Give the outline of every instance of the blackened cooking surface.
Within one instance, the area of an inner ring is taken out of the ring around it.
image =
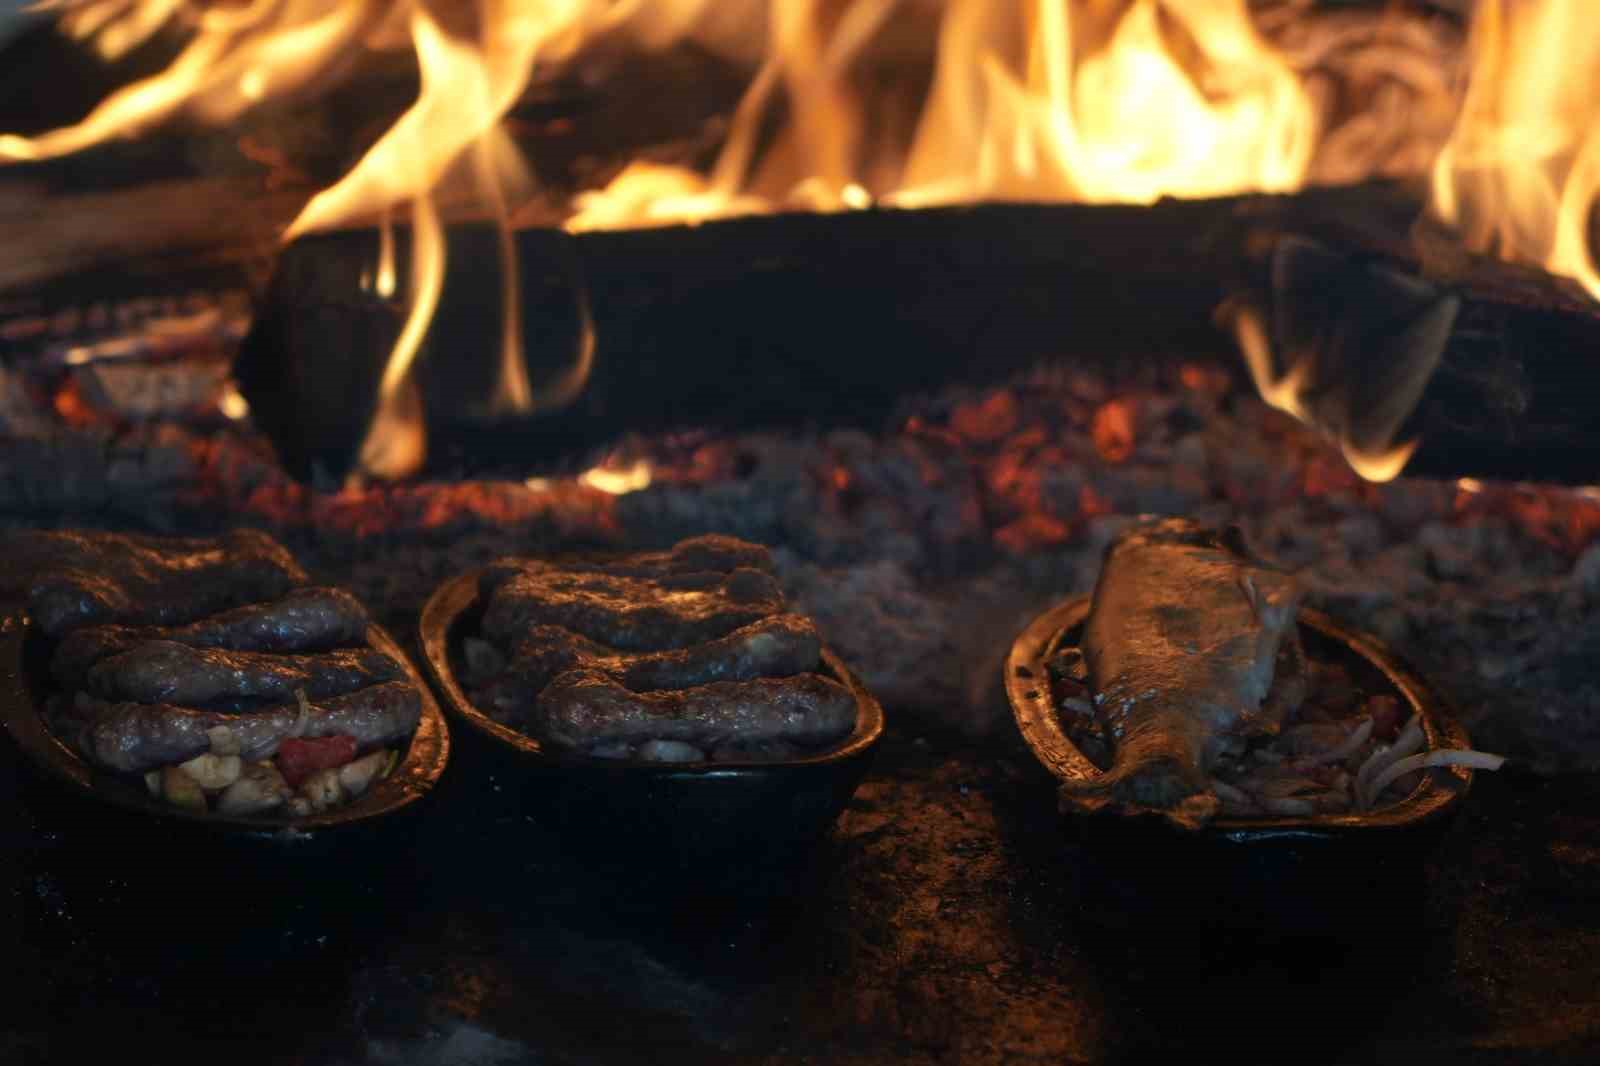
[[[442,775],[450,753],[449,734],[441,713],[421,675],[386,631],[374,624],[367,633],[370,646],[402,664],[407,678],[418,690],[422,700],[422,716],[399,764],[365,796],[347,806],[299,818],[246,817],[189,811],[150,797],[140,782],[91,767],[50,733],[39,712],[50,689],[47,648],[24,608],[15,607],[0,617],[0,712],[8,732],[51,783],[120,810],[152,818],[159,828],[226,832],[237,831],[289,841],[304,839],[317,831],[356,825],[410,806],[425,797]]]
[[[1058,604],[1035,619],[1014,644],[1006,664],[1005,683],[1023,736],[1040,761],[1060,778],[1089,778],[1101,772],[1071,741],[1059,720],[1046,662],[1057,649],[1076,641],[1089,608],[1089,599],[1081,598]],[[1222,817],[1198,832],[1242,843],[1282,836],[1301,838],[1368,835],[1413,830],[1458,808],[1474,778],[1469,768],[1435,768],[1426,772],[1420,785],[1403,801],[1371,811],[1298,817],[1254,818]],[[1312,659],[1333,658],[1365,679],[1368,689],[1392,692],[1409,714],[1420,715],[1428,750],[1468,747],[1466,733],[1446,710],[1439,694],[1377,644],[1340,626],[1319,612],[1302,608],[1298,619]]]
[[[421,813],[410,862],[379,877],[369,855],[354,855],[347,877],[282,876],[254,886],[264,894],[337,895],[350,901],[333,916],[299,915],[237,954],[216,946],[217,932],[249,923],[243,888],[185,900],[189,921],[174,924],[168,910],[131,912],[154,898],[124,886],[123,869],[151,859],[133,849],[85,853],[71,837],[40,832],[33,803],[0,805],[0,837],[9,858],[0,921],[22,980],[0,1003],[0,1061],[72,1061],[73,1052],[103,1047],[104,1033],[160,1033],[170,1061],[209,1055],[231,1062],[477,1062],[930,1063],[1210,1061],[1340,1063],[1447,1061],[1544,1066],[1590,1063],[1600,1037],[1600,1003],[1594,980],[1600,930],[1593,917],[1600,886],[1600,790],[1594,781],[1486,775],[1434,860],[1421,906],[1380,890],[1372,898],[1415,919],[1408,933],[1384,932],[1350,943],[1251,943],[1199,928],[1183,939],[1100,931],[1081,910],[1077,852],[1061,842],[1051,783],[1017,741],[974,744],[892,733],[832,842],[804,872],[766,874],[767,905],[697,881],[686,891],[652,869],[592,872],[570,861],[522,815],[497,802],[503,781],[449,774]],[[1351,891],[1370,889],[1353,867]],[[15,778],[0,772],[9,801]]]

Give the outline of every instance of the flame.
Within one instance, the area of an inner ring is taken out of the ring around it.
[[[1542,264],[1548,271],[1575,279],[1594,297],[1600,300],[1600,277],[1590,243],[1590,219],[1600,187],[1600,5],[1584,0],[1481,0],[1473,27],[1471,77],[1455,132],[1438,158],[1433,172],[1432,209],[1437,218],[1458,227],[1470,249],[1493,252],[1508,260]]]
[[[378,261],[373,279],[373,290],[380,298],[389,299],[395,295],[397,284],[395,258],[395,238],[392,217],[389,211],[384,211],[381,217],[379,226],[380,238]]]
[[[1281,374],[1277,371],[1270,341],[1260,316],[1251,307],[1233,309],[1230,316],[1237,342],[1258,393],[1267,404],[1309,425],[1325,427],[1336,440],[1346,461],[1364,479],[1375,482],[1391,481],[1402,472],[1420,442],[1415,440],[1396,445],[1388,444],[1377,446],[1358,443],[1340,426],[1312,409],[1310,399],[1314,392],[1315,363],[1311,357],[1304,355],[1291,356],[1286,369]]]
[[[397,478],[417,468],[423,453],[422,398],[409,383],[448,269],[442,214],[466,209],[497,220],[505,233],[536,185],[504,122],[531,82],[556,76],[606,41],[654,51],[689,41],[747,68],[749,79],[714,160],[702,169],[640,160],[574,198],[565,226],[573,230],[654,225],[792,208],[831,211],[1004,199],[1121,202],[1297,189],[1314,173],[1355,180],[1418,152],[1414,143],[1384,145],[1403,112],[1438,114],[1449,89],[1428,73],[1401,76],[1426,99],[1386,92],[1355,117],[1334,114],[1326,89],[1262,36],[1246,0],[484,0],[53,0],[63,30],[113,59],[168,30],[187,33],[187,44],[167,69],[112,94],[79,123],[32,137],[0,135],[0,163],[49,159],[181,117],[225,124],[260,103],[307,93],[355,68],[362,52],[410,50],[421,78],[418,98],[340,181],[311,198],[285,237],[378,220],[381,247],[362,285],[379,298],[403,301],[407,317],[383,376],[373,425],[362,451],[368,473]],[[1462,228],[1471,243],[1575,277],[1600,298],[1587,224],[1600,176],[1600,6],[1583,0],[1483,0],[1473,33],[1473,70],[1458,124],[1434,171],[1433,213]],[[524,363],[515,243],[506,235],[499,250],[504,308],[497,410],[533,411],[565,404],[583,388],[596,344],[587,306],[577,358],[562,378],[535,394]],[[1237,324],[1247,363],[1270,403],[1305,414],[1309,363],[1273,371],[1262,329]],[[927,54],[911,104],[869,90],[885,55],[911,38]],[[1368,476],[1393,476],[1403,450],[1362,442],[1345,450]],[[411,216],[410,267],[401,270],[392,220],[401,211]],[[1300,35],[1297,55],[1332,49]]]
[[[370,18],[369,4],[324,0],[259,1],[242,10],[194,4],[191,0],[113,0],[72,6],[63,17],[63,27],[74,36],[94,37],[98,51],[109,59],[121,55],[181,16],[194,25],[194,38],[166,70],[113,93],[80,122],[30,138],[0,133],[0,163],[43,160],[74,153],[112,138],[127,136],[184,113],[218,125],[229,122],[270,94],[280,96],[298,92],[330,68],[355,41]]]
[[[430,195],[424,194],[413,202],[412,306],[380,380],[377,407],[372,426],[361,448],[361,469],[380,477],[397,478],[415,471],[421,465],[427,449],[420,394],[409,373],[432,319],[443,285],[445,264],[444,237],[440,220]]]
[[[586,471],[578,477],[579,483],[610,495],[622,495],[646,488],[652,483],[652,466],[647,460],[639,459],[624,466],[602,464]]]
[[[568,228],[589,229],[695,220],[785,207],[835,211],[880,202],[910,207],[988,199],[1151,202],[1163,196],[1202,197],[1249,191],[1289,191],[1302,185],[1313,155],[1318,127],[1316,108],[1294,71],[1255,33],[1244,0],[1136,0],[1127,4],[1050,0],[950,0],[940,25],[933,85],[914,137],[899,159],[887,167],[871,155],[851,70],[895,7],[884,0],[860,0],[846,8],[829,40],[819,39],[815,0],[772,0],[771,51],[740,102],[721,154],[709,174],[651,163],[632,164],[604,189],[581,194]],[[782,87],[791,120],[762,167],[753,167],[753,144]]]
[[[956,0],[947,14],[936,81],[895,202],[910,204],[993,198],[1151,202],[1162,196],[1199,197],[1250,191],[1288,191],[1302,184],[1312,156],[1317,128],[1315,109],[1296,75],[1255,33],[1243,0],[1147,0],[1129,5],[1027,3],[1021,13],[1027,31],[1021,72],[1001,59],[1009,43],[1006,13],[981,0]],[[1106,41],[1099,49],[1084,46],[1097,38]]]
[[[226,382],[218,399],[218,408],[225,417],[233,421],[242,421],[250,416],[250,407],[247,400],[238,390],[236,385],[230,380]]]

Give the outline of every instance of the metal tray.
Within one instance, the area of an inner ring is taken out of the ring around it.
[[[36,630],[24,606],[12,605],[0,615],[0,721],[27,758],[24,764],[68,797],[88,801],[93,810],[76,818],[80,828],[146,827],[187,841],[198,836],[268,842],[303,849],[318,841],[334,846],[356,832],[415,805],[436,785],[450,757],[450,736],[445,720],[425,680],[386,631],[374,623],[367,632],[370,645],[400,661],[422,698],[422,715],[417,729],[396,769],[356,802],[333,810],[297,818],[256,816],[246,817],[197,812],[175,807],[150,796],[140,781],[92,767],[57,738],[47,726],[39,710],[52,687],[48,672],[48,641]]]
[[[1461,807],[1473,780],[1470,768],[1427,769],[1416,790],[1396,804],[1372,812],[1281,818],[1220,818],[1196,831],[1181,830],[1160,816],[1101,813],[1065,817],[1069,839],[1083,850],[1085,889],[1097,897],[1096,906],[1144,921],[1202,921],[1219,925],[1320,930],[1411,915],[1420,890],[1421,860]],[[1005,684],[1017,726],[1036,760],[1057,780],[1092,778],[1101,772],[1068,736],[1055,709],[1046,662],[1060,648],[1077,642],[1089,610],[1088,597],[1066,601],[1040,614],[1015,640],[1005,666]],[[1375,640],[1345,628],[1320,612],[1302,607],[1297,621],[1312,657],[1338,657],[1372,689],[1386,688],[1421,719],[1429,749],[1469,747],[1468,736],[1437,692]]]
[[[493,720],[472,704],[456,679],[453,651],[481,614],[478,570],[450,579],[437,590],[421,612],[420,633],[424,664],[437,684],[449,712],[481,741],[511,783],[514,796],[528,815],[603,849],[620,839],[651,850],[695,854],[731,850],[744,854],[779,852],[820,839],[838,817],[864,775],[884,729],[883,709],[833,652],[823,649],[823,673],[852,691],[858,710],[855,729],[843,742],[827,750],[791,760],[678,763],[602,759],[551,750],[533,738]]]

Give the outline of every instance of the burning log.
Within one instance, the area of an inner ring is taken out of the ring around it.
[[[1577,286],[1539,271],[1466,255],[1447,243],[1448,260],[1418,262],[1408,244],[1346,236],[1338,245],[1289,236],[1276,239],[1270,261],[1271,346],[1297,382],[1288,403],[1264,386],[1266,397],[1337,436],[1354,465],[1389,472],[1368,476],[1388,477],[1402,465],[1409,449],[1390,449],[1397,440],[1421,441],[1406,470],[1425,476],[1590,483],[1600,468],[1600,418],[1583,399],[1596,368],[1576,353],[1593,347],[1600,336],[1600,309]],[[1422,236],[1422,247],[1437,255],[1436,237]],[[1248,361],[1255,360],[1248,337],[1240,336]]]
[[[750,217],[696,226],[570,234],[546,229],[518,232],[524,358],[537,398],[590,358],[587,386],[561,408],[523,416],[498,408],[500,293],[496,231],[491,226],[453,226],[440,308],[416,364],[434,471],[526,471],[608,442],[624,430],[876,421],[904,395],[959,380],[994,379],[1054,356],[1127,373],[1153,360],[1234,359],[1231,343],[1212,321],[1218,305],[1242,292],[1273,305],[1283,341],[1300,335],[1310,301],[1274,267],[1285,236],[1308,237],[1329,250],[1328,277],[1350,280],[1379,269],[1395,278],[1325,290],[1359,295],[1340,312],[1371,327],[1351,336],[1380,337],[1396,284],[1451,294],[1459,300],[1419,407],[1401,433],[1424,436],[1414,469],[1427,474],[1591,481],[1600,449],[1600,419],[1583,400],[1584,363],[1570,356],[1600,335],[1600,311],[1547,276],[1461,257],[1450,273],[1418,265],[1407,238],[1418,212],[1415,199],[1396,186],[1367,185],[1146,206],[1001,204],[931,210]],[[379,376],[404,320],[404,304],[373,292],[381,238],[376,230],[319,235],[296,242],[284,254],[236,367],[241,389],[292,472],[340,477],[352,470],[375,409]],[[406,277],[410,240],[396,234],[397,276]]]
[[[1197,258],[1225,234],[1233,214],[1272,197],[1213,202],[1166,202],[1153,206],[1007,206],[759,217],[683,227],[586,233],[534,230],[518,232],[525,352],[535,391],[573,361],[589,312],[595,346],[588,386],[570,406],[530,420],[493,416],[500,292],[494,231],[488,227],[453,227],[441,306],[417,362],[436,466],[466,461],[479,470],[530,465],[604,442],[623,427],[646,431],[676,424],[733,427],[801,419],[858,420],[880,417],[898,396],[962,376],[997,378],[1059,348],[1109,367],[1132,352],[1178,347],[1188,355],[1220,346],[1208,317],[1227,288],[1217,269],[1238,265],[1237,251],[1212,251],[1206,270]],[[285,252],[236,367],[242,390],[291,470],[303,476],[318,466],[337,476],[351,469],[373,412],[382,365],[401,327],[404,309],[361,286],[374,272],[381,242],[377,231],[350,231],[299,240]],[[403,231],[397,238],[397,275],[405,278],[410,243]]]

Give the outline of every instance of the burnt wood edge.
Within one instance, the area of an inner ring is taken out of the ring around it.
[[[520,417],[493,414],[500,358],[484,324],[499,319],[498,233],[487,225],[457,225],[448,230],[453,265],[416,366],[430,439],[427,474],[480,476],[558,470],[629,431],[882,423],[907,396],[957,383],[992,384],[1051,360],[1123,374],[1139,366],[1208,359],[1242,373],[1234,344],[1213,319],[1230,298],[1273,300],[1269,263],[1284,238],[1301,238],[1325,245],[1343,277],[1364,278],[1374,268],[1460,301],[1440,361],[1400,439],[1422,438],[1409,470],[1418,475],[1588,483],[1600,457],[1600,415],[1583,403],[1596,371],[1580,354],[1600,338],[1600,308],[1562,278],[1463,252],[1445,237],[1418,237],[1422,200],[1406,183],[1374,183],[1142,205],[988,203],[939,208],[739,217],[686,226],[578,233],[532,229],[514,235],[523,266],[524,356],[537,394],[551,401],[593,327],[589,381],[566,405]],[[404,322],[403,306],[361,288],[380,245],[374,229],[308,235],[284,249],[234,368],[241,389],[291,475],[340,479],[355,466],[387,354]],[[1369,319],[1382,340],[1385,300],[1334,312],[1333,320]],[[401,277],[410,246],[404,227],[395,234]]]
[[[724,429],[817,421],[875,423],[906,394],[962,380],[988,381],[1030,368],[1071,337],[1074,360],[1117,368],[1130,350],[1229,353],[1232,347],[1210,318],[1245,259],[1240,246],[1246,234],[1287,214],[1345,218],[1380,195],[1362,187],[1137,205],[991,203],[922,209],[879,208],[833,215],[791,213],[619,231],[519,230],[525,359],[538,396],[570,370],[588,323],[594,343],[586,387],[566,406],[518,418],[491,415],[500,362],[484,325],[499,318],[498,235],[490,226],[458,225],[447,230],[452,268],[415,367],[428,421],[431,471],[533,470],[631,431],[702,426]],[[403,323],[403,299],[382,299],[360,286],[380,247],[376,229],[311,234],[285,248],[234,368],[240,388],[291,474],[341,476],[355,465],[386,356]],[[409,232],[395,230],[396,265],[401,277],[410,253]]]
[[[434,788],[448,763],[451,745],[447,723],[423,676],[389,634],[376,623],[369,625],[367,636],[369,646],[398,660],[421,698],[420,722],[394,771],[353,804],[300,818],[243,817],[191,811],[155,800],[144,791],[142,784],[90,765],[58,739],[46,724],[34,698],[35,686],[27,660],[27,643],[36,631],[25,605],[5,605],[0,616],[0,721],[22,752],[54,782],[84,796],[132,813],[162,820],[162,824],[284,841],[303,840],[331,831],[359,825],[414,805]]]
[[[1086,619],[1091,599],[1083,597],[1065,601],[1037,616],[1016,639],[1005,663],[1005,685],[1018,727],[1034,756],[1057,779],[1089,779],[1102,773],[1065,734],[1055,709],[1046,662],[1068,632]],[[1428,768],[1419,786],[1401,802],[1370,813],[1242,819],[1218,819],[1192,835],[1245,843],[1271,839],[1328,840],[1377,832],[1410,830],[1435,821],[1453,811],[1467,795],[1474,771],[1465,767]],[[1469,738],[1438,692],[1373,639],[1342,626],[1320,611],[1301,607],[1297,623],[1340,644],[1375,668],[1414,712],[1420,715],[1429,750],[1469,748]]]
[[[444,697],[447,707],[466,725],[525,756],[531,764],[680,777],[714,777],[785,768],[814,767],[842,763],[868,754],[881,739],[886,721],[880,704],[840,659],[825,645],[822,650],[824,674],[844,685],[856,700],[857,712],[854,730],[843,742],[820,752],[795,759],[673,763],[626,759],[602,759],[549,750],[536,739],[498,722],[474,706],[458,683],[449,657],[457,626],[477,607],[481,570],[473,570],[446,581],[425,604],[418,621],[423,662]]]

